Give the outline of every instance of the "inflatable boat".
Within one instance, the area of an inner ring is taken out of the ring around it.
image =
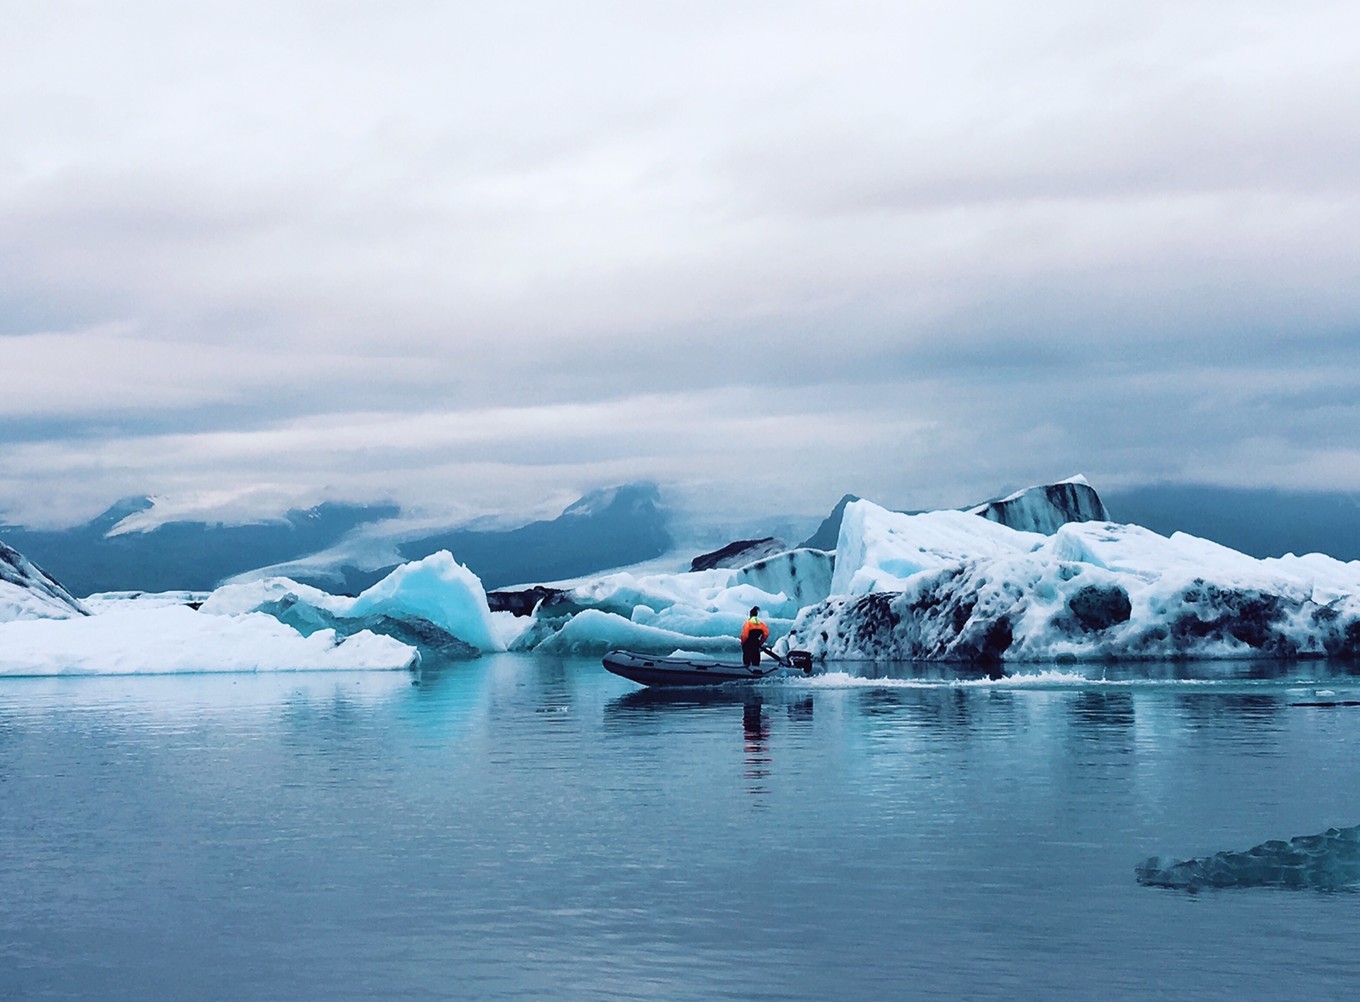
[[[772,659],[757,668],[705,657],[701,655],[677,655],[663,656],[616,650],[604,655],[603,665],[610,672],[647,686],[698,686],[755,681],[785,669],[797,670],[810,675],[812,668],[812,656],[806,651],[793,651],[782,658],[766,650]]]

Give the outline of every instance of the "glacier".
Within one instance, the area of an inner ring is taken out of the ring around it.
[[[1360,883],[1360,825],[1344,828],[1334,827],[1316,835],[1270,840],[1244,851],[1222,851],[1206,857],[1177,861],[1163,857],[1152,857],[1134,867],[1137,881],[1145,885],[1197,891],[1204,888],[1261,887],[1326,890],[1341,890]]]

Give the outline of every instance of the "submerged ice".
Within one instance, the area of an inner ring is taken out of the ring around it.
[[[1196,890],[1205,888],[1250,887],[1254,886],[1337,890],[1360,883],[1360,825],[1344,828],[1331,828],[1319,834],[1265,842],[1245,851],[1224,851],[1205,857],[1178,861],[1153,856],[1134,868],[1138,882],[1145,885]]]

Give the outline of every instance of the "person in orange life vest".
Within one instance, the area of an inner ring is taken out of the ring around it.
[[[752,607],[748,618],[745,622],[741,632],[740,639],[743,655],[743,665],[750,667],[760,665],[761,657],[761,651],[769,636],[769,628],[759,619],[759,607]]]

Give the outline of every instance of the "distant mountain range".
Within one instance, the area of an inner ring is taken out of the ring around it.
[[[123,531],[154,505],[148,497],[125,499],[86,524],[63,530],[32,530],[0,524],[0,539],[22,553],[78,597],[101,591],[207,591],[233,576],[268,570],[340,594],[357,594],[399,564],[447,548],[491,589],[572,578],[650,560],[672,551],[671,523],[655,484],[636,483],[593,492],[565,509],[558,517],[511,528],[461,527],[398,533],[398,506],[327,503],[256,524],[232,525],[201,521],[170,521],[150,529]],[[1065,506],[1073,518],[1102,518],[1138,524],[1167,535],[1179,529],[1258,557],[1320,551],[1343,560],[1360,559],[1360,498],[1348,494],[1166,486],[1112,492],[1099,497],[1088,487],[1069,482],[1044,488],[1048,505]],[[847,494],[802,547],[834,550],[844,506],[855,497]],[[998,522],[1030,517],[1013,497],[970,508]],[[718,567],[741,557],[724,549],[695,558]],[[748,556],[771,539],[750,539],[731,545]]]
[[[632,484],[594,492],[565,509],[559,517],[509,529],[457,528],[392,539],[382,538],[382,524],[401,514],[397,505],[325,504],[254,524],[238,525],[178,520],[135,531],[119,531],[120,524],[153,506],[151,498],[124,499],[88,523],[64,530],[29,530],[19,526],[0,525],[0,537],[79,596],[104,591],[210,590],[226,579],[263,568],[278,568],[279,572],[337,593],[355,594],[383,577],[397,564],[448,548],[490,588],[508,584],[575,576],[651,559],[669,550],[671,541],[655,484]],[[381,545],[345,545],[366,533],[375,537]],[[353,559],[356,552],[387,555],[365,560]]]
[[[1360,559],[1360,495],[1353,493],[1195,486],[1157,485],[1101,493],[1112,520],[1141,525],[1166,536],[1178,530],[1214,541],[1258,558],[1318,552],[1346,561]]]

